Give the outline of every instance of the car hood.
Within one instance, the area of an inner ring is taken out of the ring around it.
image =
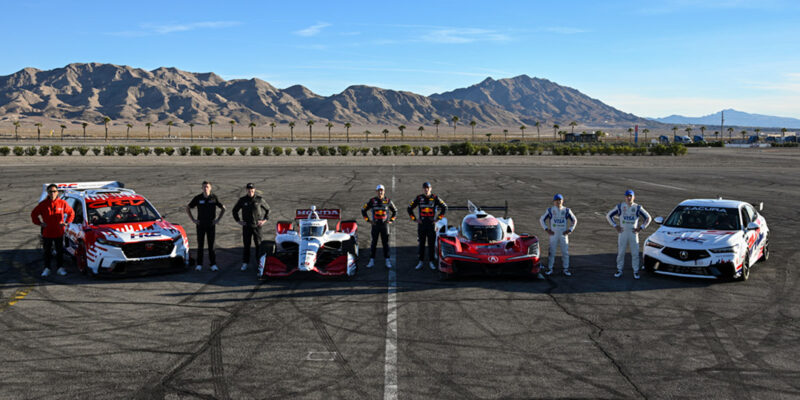
[[[734,245],[742,232],[736,231],[702,230],[678,228],[666,227],[661,227],[647,239],[665,246],[670,247],[688,249],[699,249],[716,248]]]
[[[127,243],[131,243],[147,241],[174,239],[180,232],[173,224],[166,221],[152,221],[148,222],[127,223],[115,224],[110,224],[92,227],[98,237],[105,237],[106,240]]]

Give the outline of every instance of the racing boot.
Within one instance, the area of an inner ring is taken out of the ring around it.
[[[545,275],[550,276],[553,272],[553,267],[548,267],[545,272]]]
[[[572,275],[572,274],[569,269],[564,269],[563,274],[568,277],[571,277]]]
[[[429,265],[430,269],[435,270],[437,269],[434,263],[433,262],[429,262]]]
[[[46,277],[50,275],[51,274],[51,270],[49,268],[45,268],[42,273],[41,276],[42,277]]]
[[[202,271],[202,266],[203,265],[199,264],[197,266],[196,264],[195,271]]]
[[[62,267],[60,267],[59,269],[58,267],[57,273],[58,275],[63,276],[67,275],[67,271]]]
[[[215,264],[210,267],[211,272],[212,271],[218,271],[219,269],[217,265]]]
[[[634,279],[638,280],[639,278],[640,280],[640,276],[638,272],[638,271],[634,271],[633,274]]]
[[[386,258],[385,261],[385,265],[387,269],[393,268],[392,267],[392,263],[391,265],[390,259]]]
[[[374,258],[370,258],[370,259],[367,265],[366,266],[367,268],[371,268],[374,267],[375,263],[374,262]]]
[[[248,263],[243,263],[241,267],[241,271],[246,271],[248,267]]]
[[[417,265],[416,265],[414,269],[417,270],[419,270],[423,268],[423,261],[419,261]]]
[[[614,275],[615,278],[620,278],[622,276],[623,272],[620,270],[618,270]]]

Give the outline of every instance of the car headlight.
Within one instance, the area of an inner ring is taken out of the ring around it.
[[[738,249],[739,245],[738,244],[730,246],[724,247],[719,248],[709,249],[710,252],[715,253],[736,253]]]
[[[172,237],[173,242],[177,242],[177,241],[182,239],[182,235],[179,233],[173,236]]]
[[[96,241],[98,243],[104,245],[112,246],[117,247],[121,246],[124,243],[114,241],[110,241],[103,237],[98,237]]]
[[[441,255],[443,259],[444,258],[448,257],[456,253],[455,248],[454,246],[448,243],[442,242],[440,242]]]
[[[645,246],[650,247],[657,248],[655,249],[660,249],[664,248],[664,246],[660,244],[650,240],[648,240],[645,242]]]
[[[528,247],[527,255],[532,255],[538,257],[539,255],[539,244],[540,243],[536,242],[532,244]]]

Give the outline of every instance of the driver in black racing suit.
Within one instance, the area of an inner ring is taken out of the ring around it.
[[[364,204],[361,212],[364,219],[372,225],[371,230],[371,248],[370,259],[367,268],[373,268],[378,238],[380,236],[382,242],[384,259],[386,268],[391,268],[389,245],[389,236],[388,225],[395,221],[397,209],[392,201],[385,196],[385,189],[383,185],[378,185],[376,188],[377,195]],[[367,212],[372,209],[372,219],[370,219]],[[391,212],[390,217],[387,212]]]
[[[437,266],[433,263],[434,257],[434,245],[436,236],[435,231],[435,224],[436,220],[442,219],[447,210],[447,205],[436,195],[431,192],[431,185],[428,181],[422,184],[423,194],[418,195],[408,206],[408,212],[412,221],[418,222],[419,261],[415,268],[417,270],[421,269],[424,265],[426,241],[428,246],[427,252],[430,268],[435,270]],[[419,207],[419,219],[414,214],[414,208]],[[437,207],[439,211],[438,217],[436,214]]]

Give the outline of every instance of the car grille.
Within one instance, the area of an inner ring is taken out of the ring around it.
[[[179,270],[185,267],[185,261],[182,256],[181,257],[165,258],[148,260],[132,261],[126,261],[115,263],[111,270],[100,269],[101,274],[120,275],[139,275],[154,272],[158,272],[175,270]]]
[[[736,272],[732,263],[728,262],[724,263],[718,263],[703,267],[687,267],[661,262],[654,258],[645,255],[644,260],[644,265],[649,270],[687,275],[706,276],[714,276],[719,278],[724,277],[730,277]]]
[[[662,254],[666,255],[677,260],[686,261],[692,261],[706,258],[710,257],[708,251],[704,250],[698,250],[682,249],[666,247],[662,250]],[[681,257],[681,252],[685,252],[685,258]]]
[[[127,258],[135,258],[152,257],[169,255],[173,252],[174,244],[172,241],[149,241],[145,242],[130,243],[122,246],[122,250]]]

